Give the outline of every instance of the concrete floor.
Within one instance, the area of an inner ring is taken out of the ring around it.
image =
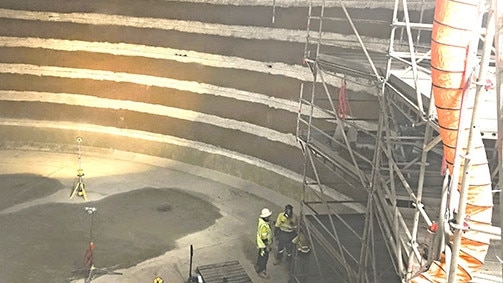
[[[287,266],[274,266],[271,259],[268,268],[271,277],[268,281],[258,278],[253,268],[256,256],[255,235],[257,216],[262,207],[269,207],[276,215],[286,202],[297,203],[269,190],[224,174],[161,158],[123,152],[83,152],[81,160],[88,201],[84,201],[82,197],[69,198],[78,168],[78,154],[35,151],[1,150],[0,155],[1,186],[0,215],[1,238],[0,275],[2,282],[83,282],[89,271],[82,269],[84,265],[84,255],[91,239],[95,244],[94,260],[96,268],[124,273],[120,275],[99,275],[92,282],[150,282],[158,275],[166,282],[186,282],[189,276],[190,245],[194,246],[193,269],[201,265],[238,260],[254,282],[288,282]],[[96,212],[92,216],[86,212],[85,207],[96,207]]]

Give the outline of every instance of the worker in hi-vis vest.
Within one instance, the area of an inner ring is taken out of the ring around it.
[[[292,241],[297,235],[296,228],[297,230],[297,219],[295,215],[293,215],[293,208],[291,204],[287,204],[284,211],[278,215],[275,225],[274,236],[277,241],[277,247],[278,249],[275,260],[273,264],[278,265],[281,261],[286,250],[286,252],[288,261],[291,260],[294,245]]]
[[[270,247],[273,241],[271,228],[269,222],[270,217],[273,212],[266,208],[262,209],[262,210],[258,220],[257,235],[257,241],[258,255],[256,265],[255,267],[259,277],[265,278],[269,278],[266,271],[268,259],[269,259],[269,253],[271,249]]]

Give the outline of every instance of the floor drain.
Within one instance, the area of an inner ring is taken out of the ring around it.
[[[166,212],[171,210],[171,205],[167,204],[163,205],[161,205],[156,208],[157,211],[160,212]]]

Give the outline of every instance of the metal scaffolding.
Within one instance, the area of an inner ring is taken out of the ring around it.
[[[367,44],[375,46],[376,42],[365,42],[357,27],[358,21],[353,20],[343,1],[321,1],[309,6],[304,62],[312,70],[313,80],[301,87],[297,128],[297,138],[304,152],[304,191],[301,203],[301,230],[306,233],[313,246],[309,257],[296,257],[292,265],[292,275],[299,282],[405,282],[423,271],[440,256],[442,243],[436,229],[445,222],[448,188],[448,179],[440,172],[443,162],[443,151],[434,101],[431,95],[430,46],[434,1],[413,1],[413,10],[406,0],[395,0],[391,22],[390,37],[386,53],[367,48]],[[497,178],[503,160],[497,150],[501,145],[502,121],[503,103],[498,99],[498,136],[494,128],[480,127],[484,136],[493,177]],[[494,59],[498,52],[491,52],[486,67],[496,67],[498,74],[497,90],[501,92],[501,59]],[[366,110],[346,109],[348,105],[358,105],[363,100],[378,110],[374,118],[366,116]],[[343,21],[353,33],[343,42],[335,40],[333,35]],[[501,12],[496,25],[496,51],[501,42]],[[481,58],[484,50],[495,51],[493,44],[482,40],[481,51],[477,56]],[[499,234],[493,238],[500,240],[499,230],[494,229],[486,233]],[[494,4],[485,12],[498,10]],[[488,20],[480,31],[486,32]]]
[[[493,1],[496,18],[495,23],[495,33],[496,67],[496,85],[497,107],[498,129],[498,137],[503,137],[503,63],[503,3],[500,1]],[[497,189],[500,191],[499,196],[499,200],[500,204],[503,203],[503,193],[500,192],[503,188],[503,174],[499,174]],[[503,172],[503,154],[502,150],[498,150],[498,167],[499,172]],[[499,138],[497,144],[497,149],[502,149],[503,147],[502,143],[503,139]],[[500,261],[503,259],[503,249],[500,249],[499,255]],[[500,219],[503,219],[503,210],[500,209]],[[503,239],[503,230],[500,231],[500,239]],[[502,273],[503,275],[503,263],[501,263]]]

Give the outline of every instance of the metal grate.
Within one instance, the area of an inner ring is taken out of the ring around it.
[[[225,282],[240,283],[253,282],[238,261],[229,261],[227,262],[205,265],[197,267],[197,271],[201,276],[204,283],[220,283]]]

